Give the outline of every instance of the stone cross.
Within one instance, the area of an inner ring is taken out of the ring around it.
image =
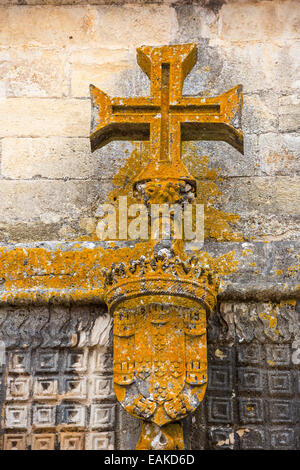
[[[92,132],[90,136],[92,152],[113,140],[149,140],[151,160],[149,164],[138,177],[138,181],[168,178],[169,179],[191,179],[181,159],[181,141],[186,140],[221,140],[230,144],[243,154],[243,136],[240,124],[242,101],[242,86],[238,85],[218,97],[213,98],[181,96],[184,80],[195,64],[197,56],[197,49],[195,44],[185,44],[157,47],[143,46],[137,49],[137,62],[150,79],[150,97],[122,98],[111,98],[102,91],[92,85],[90,86],[93,108]]]

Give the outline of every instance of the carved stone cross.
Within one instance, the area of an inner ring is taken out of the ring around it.
[[[92,152],[113,140],[149,140],[151,160],[148,165],[137,178],[138,182],[156,179],[180,179],[190,181],[191,178],[181,159],[181,140],[221,140],[230,144],[238,150],[243,153],[243,136],[240,126],[240,121],[242,102],[241,84],[236,86],[220,96],[213,98],[181,96],[184,80],[195,64],[197,56],[197,49],[195,44],[187,44],[157,47],[143,46],[137,49],[137,62],[150,79],[150,97],[123,98],[111,98],[102,91],[91,84],[90,88],[94,109],[92,127],[92,132],[90,136]]]

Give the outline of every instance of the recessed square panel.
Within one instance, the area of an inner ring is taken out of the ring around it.
[[[81,350],[77,350],[79,351],[68,351],[66,355],[66,363],[65,367],[66,371],[71,372],[83,372],[87,370],[87,350],[83,351]]]
[[[78,433],[74,432],[70,433],[62,433],[64,432],[60,433],[60,449],[63,450],[84,450],[84,433]]]
[[[92,430],[97,428],[105,430],[107,429],[109,430],[114,428],[115,420],[115,405],[93,404],[92,403],[90,413],[90,423]]]
[[[22,406],[14,405],[7,405],[5,408],[5,424],[6,428],[27,428],[28,426],[28,417],[29,409],[27,405]]]
[[[260,369],[252,368],[238,368],[238,386],[239,390],[244,391],[262,392],[263,388],[263,374]]]
[[[6,450],[26,450],[26,434],[5,434],[4,437],[4,444],[3,449]]]
[[[32,437],[32,442],[31,449],[34,450],[54,450],[55,448],[55,434],[53,433],[43,433],[39,434],[33,434]]]
[[[246,423],[264,423],[264,407],[263,400],[259,398],[239,398],[239,406],[240,418],[241,422]]]
[[[50,350],[40,351],[40,349],[37,353],[36,360],[36,371],[39,372],[49,372],[53,373],[58,372],[58,365],[59,355],[58,351],[54,351]]]
[[[232,423],[233,419],[232,403],[231,398],[222,397],[208,397],[208,418],[209,422],[216,423]]]
[[[226,363],[230,363],[232,360],[232,348],[227,346],[209,345],[208,350],[208,361],[209,367],[216,364],[221,365]]]
[[[292,377],[290,371],[270,370],[268,373],[268,379],[269,393],[273,395],[290,395],[292,392]]]
[[[7,379],[6,396],[6,400],[26,400],[29,398],[30,388],[30,378],[28,377],[10,377]]]
[[[93,433],[89,433],[87,437],[87,450],[113,450],[114,448],[114,432],[103,432],[95,433],[97,432]]]
[[[103,351],[101,350],[94,350],[92,354],[91,362],[92,368],[95,372],[112,372],[113,369],[113,365],[112,352],[108,350]]]
[[[51,427],[55,426],[56,422],[56,405],[36,404],[33,408],[33,424],[37,427]]]
[[[238,356],[238,362],[245,365],[260,364],[262,363],[263,352],[262,351],[262,345],[258,343],[253,343],[249,344],[240,344],[237,346]]]
[[[215,427],[210,429],[209,434],[209,444],[210,442],[209,448],[212,449],[233,449],[235,444],[236,437],[233,429],[229,427],[230,428],[224,427]]]
[[[270,440],[272,449],[277,450],[283,449],[284,450],[294,449],[295,447],[295,440],[294,431],[293,429],[285,428],[280,428],[276,429],[272,429],[270,432]]]
[[[58,379],[53,377],[35,377],[34,384],[34,398],[39,400],[43,399],[47,400],[56,399],[58,395]]]
[[[244,450],[253,450],[264,449],[265,445],[265,432],[263,427],[257,426],[254,428],[248,426],[244,429],[240,429],[236,432],[239,436],[240,448]]]

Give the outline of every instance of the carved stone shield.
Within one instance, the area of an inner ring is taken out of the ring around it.
[[[155,295],[125,301],[114,310],[114,376],[115,392],[123,407],[132,415],[151,421],[160,426],[182,418],[196,409],[204,395],[207,382],[206,310],[198,302],[188,299],[179,299],[174,296],[169,296],[162,301],[159,295]]]

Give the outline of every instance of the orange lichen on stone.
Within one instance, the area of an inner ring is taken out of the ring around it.
[[[192,143],[185,144],[185,150],[183,157],[185,164],[197,181],[197,193],[195,203],[200,204],[204,204],[204,239],[210,238],[219,241],[244,241],[243,234],[234,231],[232,227],[239,219],[239,215],[223,212],[212,206],[221,194],[217,185],[218,179],[218,168],[209,169],[209,158],[206,156],[199,157],[196,146]],[[111,204],[116,208],[117,226],[119,219],[119,212],[118,197],[123,196],[127,196],[127,202],[128,206],[140,202],[137,198],[133,190],[132,182],[138,177],[138,175],[147,164],[150,158],[150,150],[149,143],[146,142],[141,145],[137,144],[131,153],[124,165],[113,178],[114,189],[109,192],[106,202]],[[128,215],[128,225],[133,219]],[[248,250],[249,254],[252,250]]]
[[[133,255],[133,249],[129,248],[104,248],[99,246],[87,247],[83,244],[79,243],[65,249],[61,243],[51,250],[43,247],[30,247],[26,248],[16,247],[12,249],[0,247],[0,278],[2,286],[2,291],[0,295],[0,300],[4,302],[15,301],[35,301],[46,302],[57,297],[69,301],[81,301],[86,302],[103,301],[103,280],[102,267],[121,260],[130,261]],[[140,243],[134,249],[134,256],[139,257],[152,251],[152,245]]]
[[[277,336],[279,336],[279,332],[277,328],[278,321],[277,317],[278,309],[277,311],[277,307],[276,303],[275,305],[270,302],[269,302],[264,311],[258,313],[259,317],[265,322],[266,322],[266,326]]]
[[[241,251],[242,256],[246,256],[245,257],[250,255],[253,254],[253,250],[251,249],[245,249]]]

